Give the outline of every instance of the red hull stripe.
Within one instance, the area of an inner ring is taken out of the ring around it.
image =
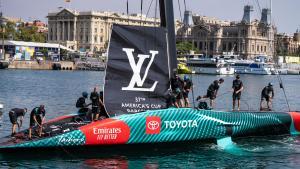
[[[295,129],[299,132],[300,132],[300,112],[290,112],[290,114],[292,117]]]
[[[75,115],[64,115],[66,116],[61,116],[50,120],[45,123],[51,123],[65,119],[69,118]]]
[[[125,144],[128,142],[130,135],[130,129],[128,125],[124,122],[120,120],[112,119],[106,119],[104,120],[99,121],[80,127],[79,130],[85,135],[86,139],[86,145],[93,145],[112,144]]]

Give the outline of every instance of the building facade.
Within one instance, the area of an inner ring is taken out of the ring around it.
[[[193,21],[193,25],[186,25],[179,29],[177,33],[177,41],[185,41],[192,42],[194,46],[198,48],[200,52],[208,56],[219,56],[229,52],[240,56],[240,58],[247,59],[253,58],[256,56],[261,55],[268,56],[272,58],[274,54],[274,47],[275,45],[274,36],[276,33],[276,28],[270,24],[270,9],[263,9],[262,14],[261,20],[252,20],[251,14],[253,10],[253,6],[245,6],[244,11],[244,15],[242,21],[238,22],[234,22],[224,21],[204,16],[191,16]]]
[[[292,36],[290,36],[286,34],[278,34],[276,37],[276,42],[277,54],[280,55],[285,55],[300,56],[300,33],[298,29],[295,34]]]
[[[149,26],[158,26],[160,21],[159,19],[151,18],[147,18],[146,16],[138,14],[127,15],[110,12],[97,12],[93,11],[85,12],[81,12],[73,11],[68,9],[64,9],[59,12],[53,13],[48,13],[48,42],[61,44],[71,49],[90,52],[105,51],[107,47],[111,32],[112,24],[136,25]]]

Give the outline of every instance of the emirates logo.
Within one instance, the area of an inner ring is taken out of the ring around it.
[[[146,134],[159,134],[160,132],[161,121],[160,117],[156,116],[149,116],[151,117],[147,117],[146,120]]]

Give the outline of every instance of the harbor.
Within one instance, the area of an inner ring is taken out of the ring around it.
[[[177,168],[298,168],[297,155],[300,151],[298,147],[300,132],[299,82],[300,66],[300,32],[294,23],[282,24],[288,20],[277,17],[284,14],[290,18],[295,15],[288,10],[284,13],[277,13],[276,8],[294,7],[298,2],[288,3],[277,2],[273,4],[272,0],[245,2],[237,1],[225,15],[222,9],[230,3],[221,1],[208,12],[203,6],[211,2],[161,0],[153,1],[133,0],[117,5],[112,1],[100,5],[93,0],[88,3],[64,1],[65,6],[54,7],[54,2],[42,2],[46,9],[23,12],[23,9],[13,10],[15,1],[4,2],[4,9],[0,0],[0,21],[2,42],[0,53],[0,163],[3,168]],[[35,16],[45,16],[41,21],[37,18],[22,21],[27,15],[39,11]],[[12,16],[20,12],[23,18],[16,18],[3,15],[8,13]],[[131,11],[133,6],[140,8],[135,14]],[[126,12],[117,10],[122,7]],[[95,10],[93,6],[103,10]],[[117,13],[106,9],[114,9]],[[226,14],[234,14],[236,18]],[[243,10],[236,10],[237,6]]]
[[[116,155],[108,150],[103,153],[99,150],[94,153],[83,152],[81,155],[74,152],[68,152],[72,154],[47,154],[37,157],[33,154],[31,155],[27,154],[22,160],[13,163],[8,160],[1,160],[1,165],[5,167],[13,166],[20,167],[27,167],[30,160],[30,167],[34,168],[44,166],[46,161],[48,166],[56,167],[59,162],[62,168],[67,167],[82,167],[80,166],[93,167],[107,165],[107,162],[116,165],[123,165],[133,167],[142,167],[152,165],[162,168],[191,165],[199,166],[205,163],[206,167],[225,166],[231,167],[232,165],[242,167],[242,162],[247,161],[250,168],[258,166],[283,166],[284,161],[293,161],[295,153],[300,151],[297,147],[299,141],[299,137],[275,136],[268,137],[246,138],[236,140],[236,144],[248,151],[244,152],[227,152],[227,150],[221,150],[213,144],[207,143],[187,146],[165,147],[166,149],[162,147],[156,150],[139,151],[129,152],[128,151],[120,152],[120,156]],[[34,70],[8,70],[1,70],[0,83],[1,86],[0,91],[2,95],[0,101],[4,106],[4,112],[8,112],[11,107],[26,107],[30,110],[36,106],[44,103],[47,111],[47,119],[51,119],[55,117],[77,111],[75,104],[82,91],[92,91],[93,87],[103,85],[104,72],[92,71],[64,71]],[[244,83],[245,89],[242,94],[241,110],[253,110],[257,111],[259,109],[260,93],[261,89],[269,82],[274,82],[275,97],[274,100],[274,110],[286,110],[287,106],[282,92],[275,76],[240,75]],[[219,96],[216,101],[216,109],[225,110],[230,110],[232,94],[228,92],[231,88],[233,76],[191,75],[192,80],[195,84],[194,91],[195,96],[206,93],[206,90],[212,81],[221,77],[225,80],[224,84],[220,87]],[[300,108],[297,100],[299,97],[299,87],[300,79],[288,75],[282,77],[284,82],[289,102],[292,110],[296,110]],[[1,131],[0,136],[2,137],[10,134],[9,121],[8,115],[3,115],[1,119]],[[29,114],[26,114],[24,120],[24,129],[29,123]],[[151,158],[150,162],[140,157]],[[227,163],[227,159],[231,159],[235,162]],[[57,160],[48,160],[54,157],[61,159]],[[284,158],[277,159],[284,154]],[[293,162],[287,166],[294,166]],[[278,161],[282,161],[282,164],[277,164]],[[171,161],[169,156],[174,156]],[[90,162],[91,159],[98,159]],[[191,103],[193,99],[190,95]],[[168,156],[165,155],[167,150]],[[264,152],[264,156],[260,155]],[[76,162],[72,161],[76,158]]]

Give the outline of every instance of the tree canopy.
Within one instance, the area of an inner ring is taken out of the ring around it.
[[[11,22],[7,22],[7,23],[4,28],[5,28],[4,39],[9,39],[18,41],[22,41],[41,42],[46,42],[46,35],[43,33],[39,33],[37,30],[39,29],[35,26],[25,26],[23,23],[19,25],[14,24],[16,23]],[[2,38],[3,34],[3,26],[1,29],[0,35]]]

